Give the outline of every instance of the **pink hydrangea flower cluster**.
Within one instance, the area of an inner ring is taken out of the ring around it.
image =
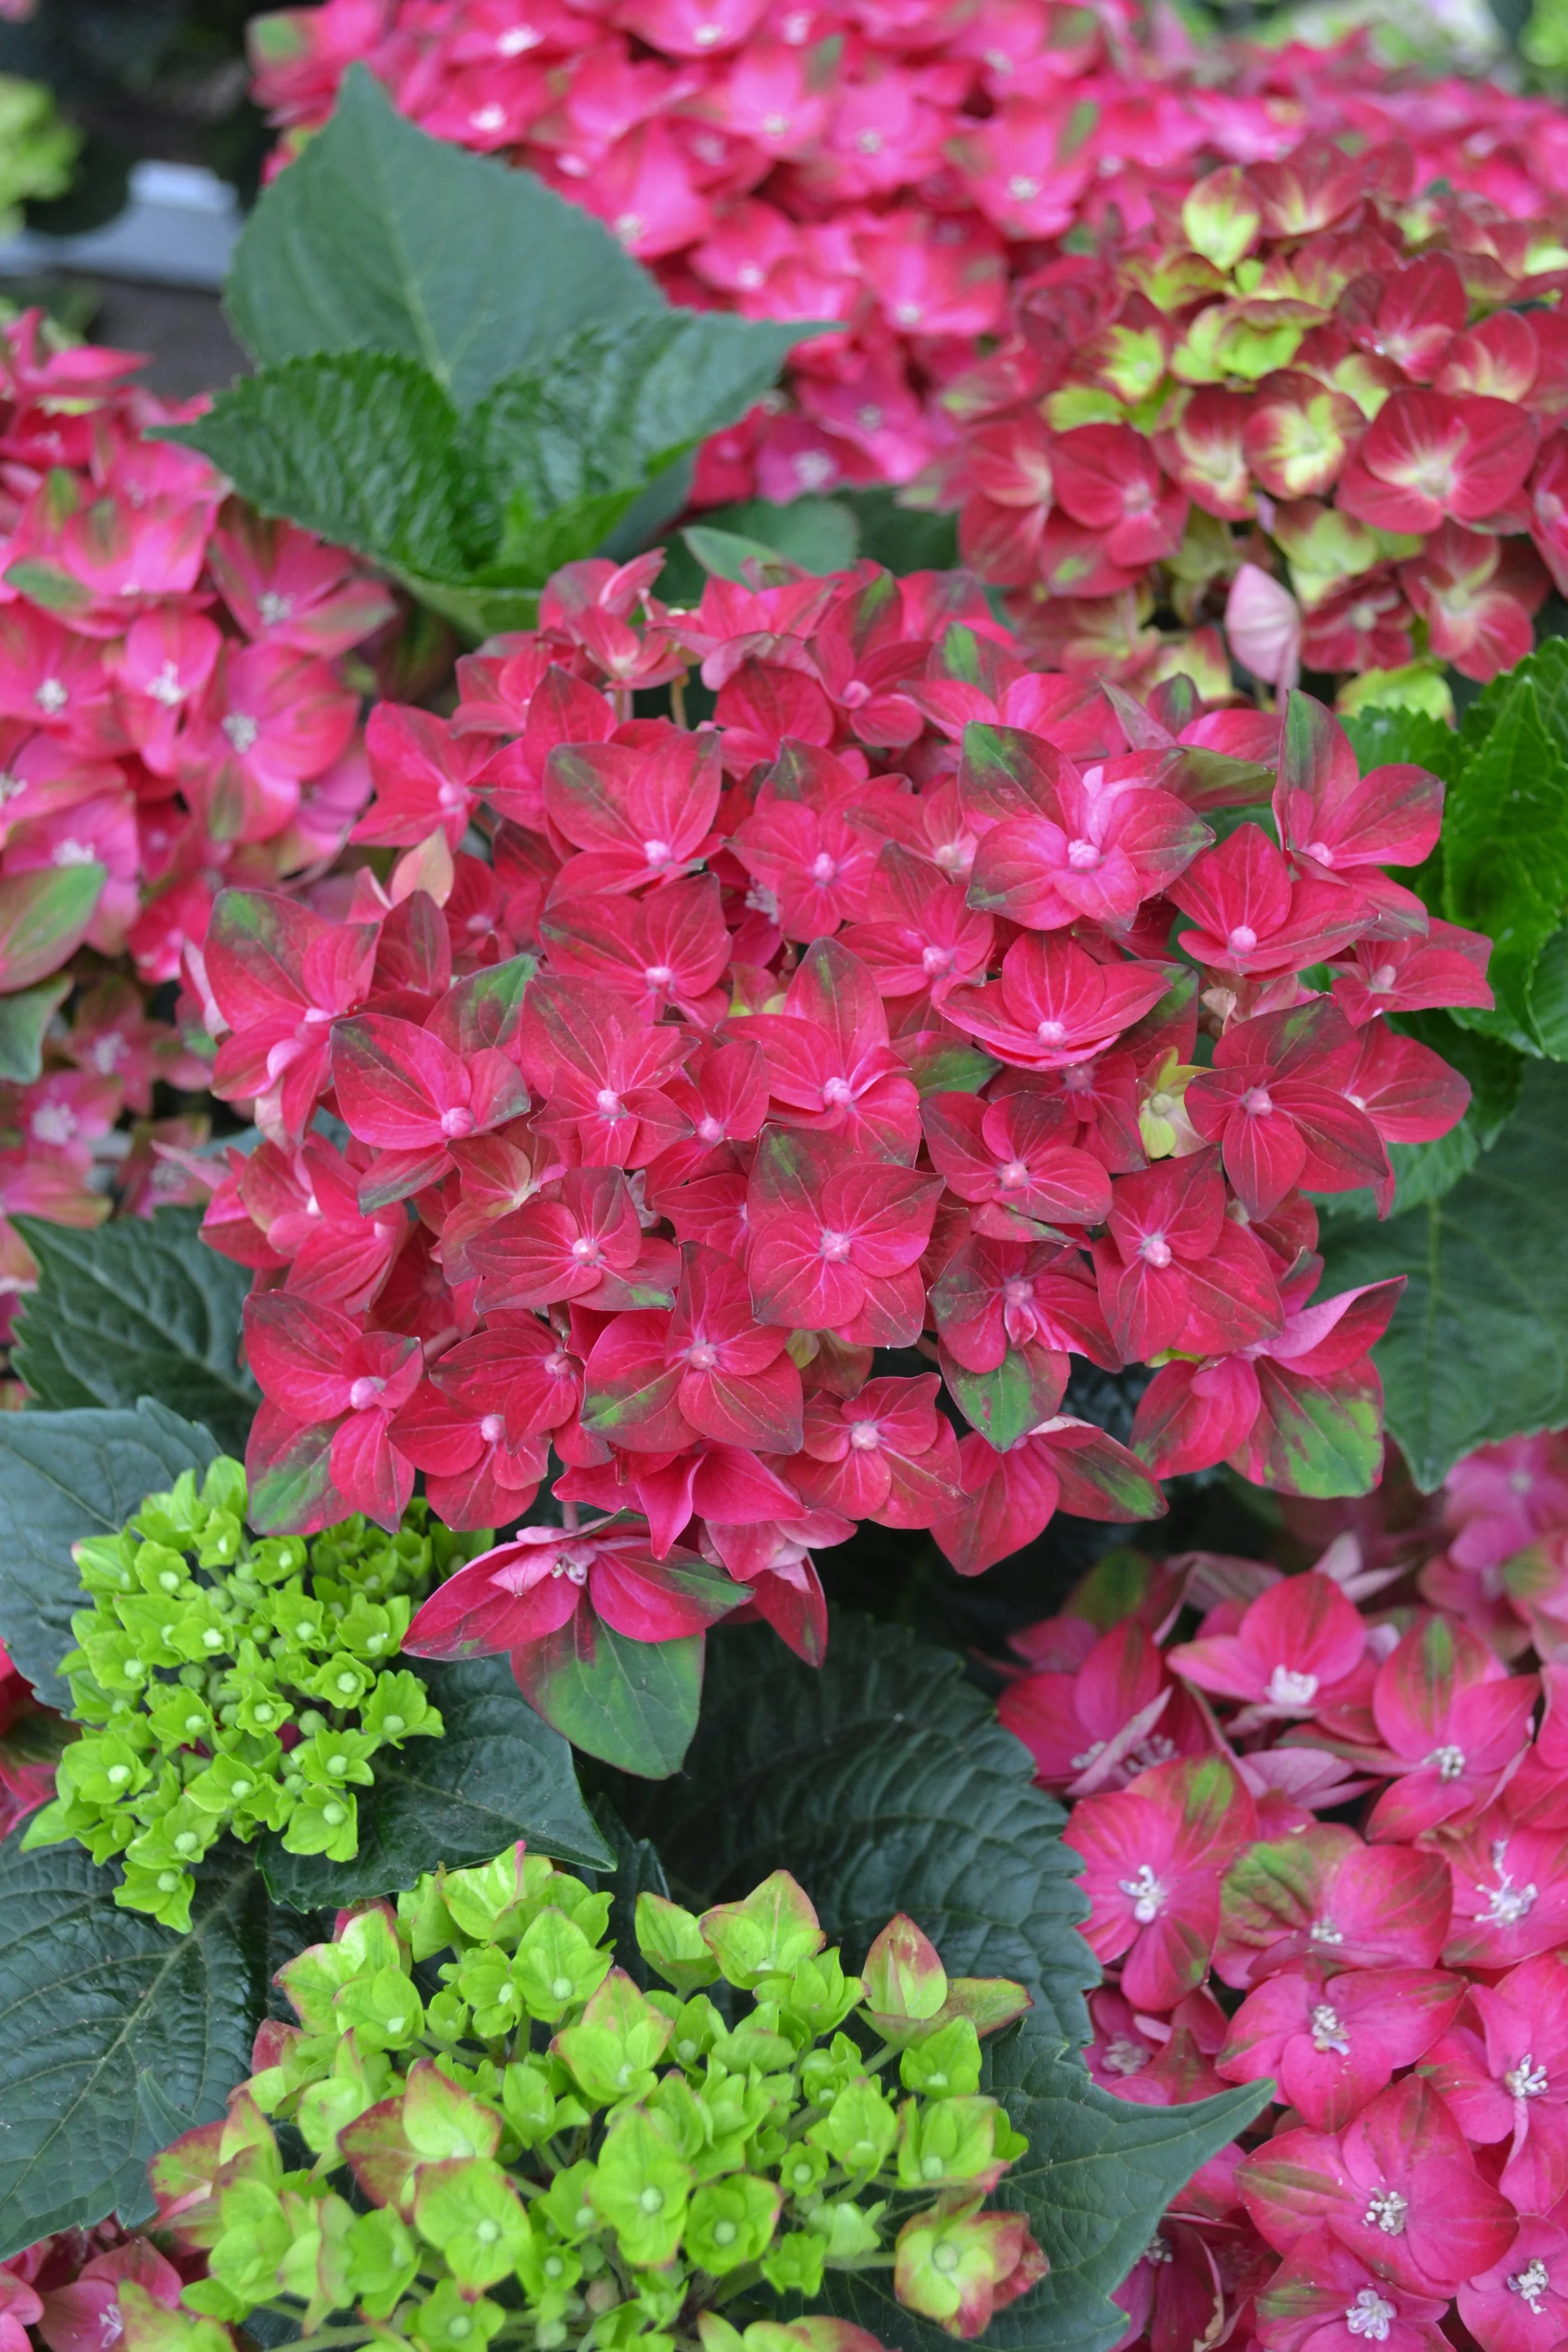
[[[0,1084],[0,1303],[30,1286],[37,1269],[9,1215],[18,1211],[84,1225],[108,1214],[110,1169],[121,1207],[134,1213],[182,1194],[188,1179],[156,1146],[180,1150],[205,1131],[188,1116],[149,1126],[155,1082],[199,1091],[207,1073],[168,1023],[148,1017],[150,992],[178,975],[184,943],[202,938],[216,892],[226,878],[294,887],[334,860],[368,793],[357,691],[344,681],[340,656],[390,620],[393,602],[345,556],[286,526],[259,526],[204,459],[147,437],[148,428],[186,413],[133,387],[134,354],[51,346],[38,313],[27,313],[0,341],[0,996],[57,980],[41,1076],[30,1085]],[[139,1122],[126,1157],[116,1128],[127,1113]]]
[[[1403,146],[1418,189],[1440,180],[1514,218],[1536,217],[1568,193],[1568,128],[1556,106],[1482,83],[1390,75],[1361,39],[1332,47],[1193,49],[1168,13],[1149,36],[1124,0],[1078,8],[1049,0],[988,0],[956,11],[942,0],[818,0],[776,8],[761,0],[331,0],[252,21],[256,99],[285,130],[284,155],[327,117],[345,67],[365,61],[402,110],[436,136],[523,163],[604,219],[683,303],[734,307],[754,318],[836,320],[844,328],[795,352],[788,409],[765,408],[709,446],[698,476],[700,504],[759,494],[779,501],[846,483],[909,480],[952,440],[942,389],[1004,323],[1009,278],[1035,270],[1070,232],[1109,251],[1142,233],[1211,165],[1278,163],[1308,135]]]
[[[118,2300],[120,2283],[129,2280],[140,2286],[165,2311],[179,2310],[182,2285],[205,2272],[205,2262],[174,2248],[174,2261],[140,2232],[127,2233],[111,2219],[89,2230],[69,2229],[36,2242],[0,2264],[0,2352],[35,2352],[35,2340],[50,2352],[106,2352],[124,2333]]]
[[[1259,1563],[1203,1554],[1148,1565],[1136,1607],[1118,1615],[1106,1580],[1089,1579],[1064,1614],[1014,1637],[1026,1668],[1003,1691],[1001,1718],[1034,1753],[1040,1781],[1072,1804],[1068,1831],[1091,1907],[1085,1932],[1106,1973],[1092,1999],[1091,2071],[1116,2095],[1163,2105],[1270,2076],[1275,2107],[1195,2177],[1121,2292],[1129,2345],[1172,2346],[1195,2336],[1274,2352],[1355,2352],[1368,2343],[1430,2352],[1456,2340],[1509,2352],[1559,2337],[1568,2324],[1568,1439],[1519,1439],[1473,1455],[1449,1476],[1437,1527],[1341,1533],[1311,1570],[1287,1576]]]
[[[1525,656],[1548,589],[1568,587],[1568,324],[1555,304],[1568,262],[1556,208],[1531,218],[1447,186],[1426,194],[1415,152],[1397,141],[1351,156],[1314,140],[1283,161],[1214,172],[1113,259],[1060,257],[1017,287],[1012,337],[944,394],[964,432],[927,480],[931,497],[961,506],[960,548],[981,575],[1010,588],[1014,614],[1045,660],[1135,684],[1177,656],[1217,691],[1228,673],[1225,647],[1269,686],[1289,686],[1304,670],[1355,677],[1428,658],[1485,681]]]
[[[531,1503],[554,1450],[556,1499],[592,1527],[533,1528],[445,1586],[415,1631],[423,1651],[530,1648],[585,1610],[636,1641],[673,1638],[748,1601],[805,1655],[820,1655],[826,1619],[811,1549],[845,1540],[858,1521],[930,1529],[961,1573],[976,1574],[1038,1535],[1056,1510],[1131,1520],[1163,1508],[1154,1474],[1220,1462],[1279,1488],[1342,1493],[1347,1457],[1373,1485],[1381,1461],[1380,1389],[1369,1358],[1399,1284],[1319,1299],[1313,1192],[1393,1188],[1386,1142],[1442,1134],[1465,1109],[1464,1080],[1384,1016],[1425,1004],[1486,1002],[1486,941],[1439,924],[1384,868],[1421,860],[1439,833],[1442,785],[1412,766],[1361,775],[1342,730],[1305,696],[1279,714],[1201,709],[1187,681],[1131,698],[1025,668],[962,576],[851,573],[753,589],[712,580],[693,612],[659,603],[658,557],[572,566],[543,593],[540,624],[461,660],[453,718],[383,702],[366,729],[374,795],[355,838],[401,851],[384,884],[363,868],[337,922],[275,893],[226,889],[190,973],[209,1011],[218,1097],[253,1104],[266,1141],[231,1162],[205,1224],[214,1246],[257,1270],[246,1344],[265,1398],[249,1446],[253,1517],[304,1531],[353,1509],[395,1524],[420,1470],[436,1512],[460,1528],[515,1522]],[[1062,1407],[1075,1357],[1107,1369],[1160,1362],[1128,1450]],[[691,669],[717,701],[702,727],[632,714],[632,688],[667,685],[678,710]],[[931,1370],[879,1370],[876,1350],[914,1349]],[[1278,840],[1242,810],[1271,796]]]

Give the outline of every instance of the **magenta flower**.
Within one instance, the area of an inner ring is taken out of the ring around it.
[[[701,1631],[744,1596],[744,1587],[732,1587],[717,1608],[713,1578],[687,1556],[658,1562],[649,1555],[647,1528],[622,1521],[593,1525],[578,1532],[546,1527],[524,1528],[515,1538],[470,1561],[426,1601],[416,1613],[404,1646],[411,1655],[447,1659],[528,1651],[567,1624],[582,1610],[598,1617],[630,1640],[658,1642]]]
[[[1446,1965],[1501,1969],[1568,1941],[1568,1837],[1562,1830],[1520,1827],[1502,1810],[1494,1808],[1446,1844],[1452,1877],[1453,1927],[1442,1956]]]
[[[1216,2072],[1232,2082],[1276,2078],[1280,2095],[1314,2129],[1341,2130],[1403,2068],[1421,2058],[1453,2018],[1465,1993],[1463,1979],[1439,1972],[1393,1969],[1354,1971],[1326,1978],[1292,1969],[1274,1976],[1252,1991],[1230,2022],[1229,2038],[1215,2061]]]
[[[1511,1970],[1494,1986],[1473,1986],[1465,2014],[1429,2049],[1422,2071],[1439,2091],[1469,2141],[1481,2146],[1510,2142],[1499,2185],[1522,2214],[1547,2214],[1568,2190],[1568,1970],[1560,1951],[1535,1957]]]
[[[1085,1862],[1079,1879],[1092,1906],[1083,1935],[1102,1963],[1121,1961],[1122,1992],[1137,2007],[1164,2011],[1203,1982],[1219,1926],[1219,1886],[1226,1866],[1255,1832],[1253,1803],[1234,1768],[1224,1758],[1209,1757],[1161,1763],[1118,1793],[1084,1799],[1071,1815],[1065,1838]]]
[[[1445,2295],[1501,2258],[1515,2231],[1514,2210],[1479,2173],[1459,2128],[1435,2091],[1419,2077],[1409,2077],[1381,2093],[1339,2137],[1305,2129],[1287,2129],[1243,2161],[1237,2178],[1243,2202],[1265,2239],[1286,2253],[1317,2228],[1325,2228],[1379,2276],[1424,2295]]]
[[[1209,1736],[1195,1706],[1170,1675],[1153,1636],[1136,1616],[1124,1619],[1098,1642],[1075,1673],[1044,1672],[1026,1675],[1004,1688],[998,1702],[998,1720],[1031,1750],[1040,1783],[1079,1794],[1117,1790],[1156,1764],[1206,1750]]]
[[[1382,2347],[1382,2352],[1448,2352],[1447,2340],[1437,2325],[1447,2310],[1447,2297],[1414,2292],[1373,2273],[1359,2256],[1325,2230],[1314,2230],[1298,2241],[1257,2299],[1257,2333],[1267,2352],[1367,2352],[1367,2347]]]
[[[1388,1754],[1384,1763],[1397,1775],[1373,1809],[1367,1832],[1373,1839],[1407,1841],[1439,1823],[1479,1811],[1493,1799],[1505,1770],[1523,1751],[1538,1692],[1534,1676],[1510,1675],[1499,1658],[1466,1628],[1436,1615],[1408,1633],[1379,1670],[1372,1695],[1374,1720]]]
[[[1568,2336],[1568,2231],[1546,2220],[1525,2219],[1509,2252],[1487,2270],[1458,2284],[1458,2300],[1460,2317],[1485,2352],[1534,2352]]]
[[[1279,1580],[1247,1606],[1237,1632],[1179,1644],[1168,1654],[1171,1669],[1210,1694],[1248,1701],[1250,1721],[1311,1714],[1320,1691],[1349,1675],[1361,1660],[1366,1633],[1359,1614],[1332,1579],[1315,1570]]]
[[[1215,1964],[1223,1982],[1244,1989],[1304,1958],[1335,1968],[1394,1966],[1429,1969],[1442,1957],[1458,1966],[1456,1955],[1442,1952],[1452,1909],[1447,1867],[1442,1856],[1411,1848],[1365,1845],[1352,1828],[1327,1823],[1252,1849],[1235,1864],[1225,1884],[1222,1928]]]

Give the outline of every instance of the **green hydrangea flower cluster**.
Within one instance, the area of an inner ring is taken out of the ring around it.
[[[186,1471],[169,1492],[151,1495],[119,1534],[79,1541],[73,1551],[90,1605],[71,1618],[77,1646],[60,1665],[71,1689],[70,1715],[87,1729],[66,1748],[58,1769],[56,1800],[33,1818],[23,1843],[30,1847],[79,1839],[100,1864],[120,1858],[124,1873],[114,1900],[188,1931],[195,1866],[225,1832],[248,1843],[264,1831],[281,1832],[288,1851],[346,1861],[357,1853],[357,1787],[371,1786],[376,1750],[443,1732],[442,1718],[416,1674],[394,1666],[416,1605],[431,1585],[492,1541],[489,1534],[453,1535],[414,1501],[395,1536],[356,1516],[310,1538],[252,1538],[246,1529],[247,1489],[243,1465],[220,1456],[200,1484]]]
[[[1023,2013],[1028,1995],[1005,1980],[950,1979],[920,1928],[900,1916],[878,1937],[861,1977],[847,1974],[805,1894],[786,1873],[700,1917],[648,1893],[637,1898],[637,1937],[646,1962],[672,1990],[644,1990],[613,1961],[606,1933],[612,1897],[518,1846],[489,1865],[426,1877],[414,1892],[341,1920],[339,1936],[287,1963],[279,1978],[301,2023],[262,2027],[252,2080],[233,2096],[226,2121],[190,2133],[153,2162],[162,2229],[207,2258],[208,2276],[184,2290],[184,2310],[206,2315],[205,2352],[220,2352],[215,2327],[264,2310],[291,2318],[308,2344],[404,2343],[422,2352],[481,2352],[489,2344],[584,2352],[782,2352],[773,2295],[814,2297],[828,2268],[890,2270],[899,2299],[959,2335],[973,2335],[1047,2267],[1022,2213],[983,2210],[985,2196],[1026,2147],[998,2102],[980,2094],[981,2035]],[[135,2352],[197,2352],[190,2320],[137,2309],[153,2332]]]

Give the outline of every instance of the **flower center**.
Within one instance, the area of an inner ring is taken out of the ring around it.
[[[1144,1236],[1138,1245],[1138,1255],[1147,1264],[1158,1269],[1169,1267],[1173,1260],[1173,1252],[1170,1243],[1163,1234],[1155,1233]]]
[[[846,1107],[853,1100],[853,1091],[847,1080],[840,1076],[826,1079],[821,1089],[824,1104],[835,1107]]]
[[[229,713],[221,721],[222,730],[230,742],[237,754],[243,757],[254,748],[260,732],[260,721],[249,714]]]
[[[480,1434],[486,1443],[492,1444],[500,1442],[503,1436],[505,1425],[503,1415],[492,1412],[483,1416],[479,1424]]]
[[[474,1122],[471,1111],[465,1106],[453,1106],[442,1114],[440,1124],[442,1133],[448,1138],[458,1139],[466,1137],[473,1132]]]
[[[836,877],[837,870],[837,861],[826,851],[818,853],[813,860],[810,870],[812,878],[822,886],[832,883]]]
[[[1069,842],[1068,849],[1068,862],[1070,868],[1076,871],[1093,870],[1101,861],[1101,853],[1098,845],[1089,840],[1079,838]]]
[[[352,1382],[349,1393],[350,1410],[360,1412],[372,1408],[377,1403],[384,1390],[384,1381],[375,1376],[362,1376]]]
[[[1334,2009],[1327,2003],[1320,2003],[1311,2010],[1310,2022],[1311,2038],[1314,2048],[1321,2053],[1349,2055],[1349,2043],[1345,2030]]]
[[[65,709],[69,699],[69,692],[63,681],[55,677],[46,677],[36,689],[34,698],[40,709],[48,715],[56,715]]]
[[[1234,951],[1249,952],[1256,948],[1258,941],[1256,930],[1248,925],[1239,925],[1232,929],[1227,935],[1227,945]]]
[[[1466,1769],[1467,1759],[1464,1750],[1450,1742],[1436,1748],[1423,1759],[1424,1766],[1436,1768],[1441,1780],[1447,1783],[1461,1778]]]
[[[1150,2063],[1151,2053],[1148,2049],[1126,2037],[1116,2037],[1107,2047],[1103,2054],[1102,2063],[1107,2070],[1124,2076],[1130,2076],[1140,2072]]]
[[[1533,2063],[1531,2053],[1526,2052],[1517,2066],[1506,2073],[1503,2078],[1505,2087],[1514,2098],[1529,2098],[1545,2094],[1549,2086],[1547,2071]]]
[[[702,1372],[711,1371],[718,1362],[718,1349],[712,1343],[699,1341],[694,1343],[687,1349],[686,1360],[691,1370]]]
[[[1241,1098],[1239,1107],[1247,1115],[1259,1118],[1270,1115],[1274,1108],[1271,1097],[1266,1087],[1258,1087],[1247,1089]]]
[[[1388,2339],[1391,2325],[1396,2316],[1396,2307],[1379,2294],[1375,2288],[1366,2287],[1359,2291],[1343,2315],[1349,2334],[1382,2344]]]
[[[847,1259],[851,1253],[852,1245],[851,1237],[846,1233],[824,1229],[820,1235],[819,1253],[822,1258],[827,1262],[837,1263]]]
[[[1169,1890],[1154,1874],[1150,1864],[1141,1864],[1134,1877],[1119,1881],[1121,1890],[1132,1903],[1134,1919],[1141,1925],[1151,1925],[1161,1914]]]
[[[1550,2277],[1544,2262],[1538,2255],[1521,2273],[1510,2276],[1507,2283],[1509,2291],[1520,2295],[1535,2316],[1542,2315],[1542,2298],[1550,2289]]]
[[[1323,1916],[1314,1922],[1310,1931],[1311,1941],[1331,1946],[1343,1945],[1344,1937],[1343,1932],[1329,1916]]]
[[[1268,1686],[1267,1696],[1271,1706],[1295,1708],[1310,1706],[1319,1688],[1319,1679],[1316,1675],[1279,1664],[1274,1669]]]
[[[1058,1019],[1042,1020],[1037,1025],[1037,1034],[1041,1043],[1049,1045],[1056,1045],[1064,1043],[1068,1034],[1066,1024]]]
[[[1391,2237],[1405,2234],[1409,2202],[1397,2189],[1384,2189],[1372,2196],[1363,2217],[1363,2225],[1378,2229]]]
[[[848,1441],[851,1450],[870,1451],[879,1449],[881,1443],[879,1424],[874,1421],[861,1420],[852,1424],[849,1433]]]

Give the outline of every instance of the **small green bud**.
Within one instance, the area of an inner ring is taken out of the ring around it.
[[[848,2176],[868,2179],[876,2173],[891,2149],[898,2131],[898,2116],[873,2078],[862,2074],[837,2093],[826,2116],[809,2127],[808,2137],[826,2150]]]
[[[502,2306],[486,2298],[466,2299],[454,2279],[445,2279],[437,2285],[408,2322],[410,2337],[425,2352],[480,2352],[507,2317]]]
[[[798,2294],[809,2297],[820,2293],[827,2250],[824,2237],[812,2231],[795,2231],[782,2238],[762,2260],[762,2274],[778,2294]],[[747,2352],[752,2352],[749,2329]]]
[[[791,1974],[798,1962],[822,1949],[825,1940],[816,1912],[804,1892],[789,1873],[778,1870],[742,1901],[711,1907],[700,1920],[700,1930],[727,1980],[742,1989],[752,1989],[765,1976]]]
[[[692,2192],[684,2233],[684,2244],[689,2261],[715,2276],[759,2261],[772,2242],[782,2199],[777,2184],[743,2173],[702,2184]]]
[[[666,1898],[646,1891],[637,1895],[635,1915],[636,1934],[639,1948],[649,1967],[684,1995],[716,1980],[720,1973],[719,1964],[695,1915]]]

